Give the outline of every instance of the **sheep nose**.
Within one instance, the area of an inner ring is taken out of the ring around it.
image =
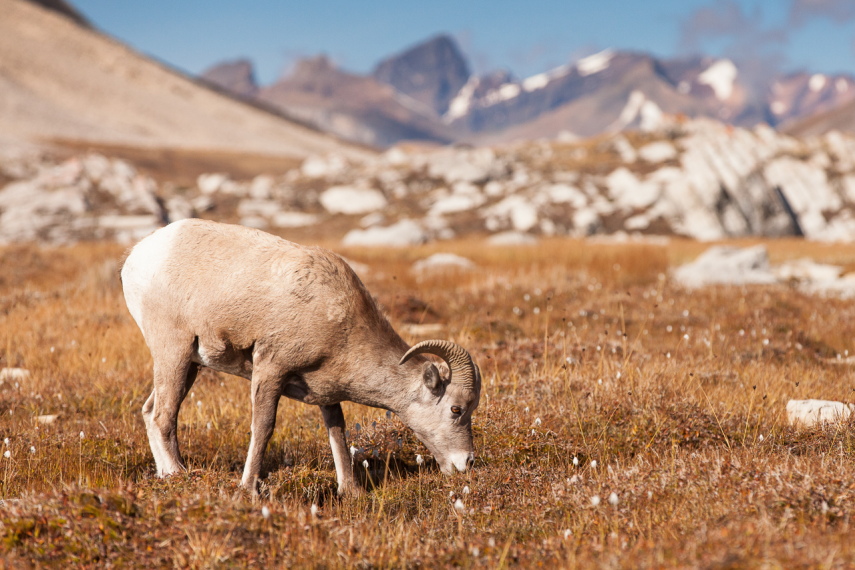
[[[456,468],[456,471],[463,472],[472,467],[474,460],[474,452],[457,452],[450,457],[450,467],[452,474]]]

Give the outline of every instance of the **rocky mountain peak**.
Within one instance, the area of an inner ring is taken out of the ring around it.
[[[291,77],[298,78],[312,77],[321,74],[326,74],[337,69],[332,60],[325,54],[319,54],[319,55],[302,59],[297,62]]]
[[[222,62],[211,67],[202,73],[201,77],[212,84],[240,97],[250,98],[255,96],[258,91],[258,85],[255,76],[253,64],[247,59],[238,59],[230,61]]]
[[[376,79],[393,87],[399,92],[425,105],[439,115],[443,115],[456,95],[467,82],[471,74],[468,64],[453,38],[447,35],[439,35],[380,62],[372,73]]]

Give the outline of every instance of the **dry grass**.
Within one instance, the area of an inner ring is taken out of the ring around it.
[[[715,288],[689,293],[673,286],[666,277],[668,267],[698,254],[704,246],[688,242],[619,246],[554,239],[536,248],[489,248],[474,240],[402,250],[348,250],[345,255],[372,267],[363,278],[388,311],[397,329],[415,334],[424,323],[470,348],[484,371],[484,393],[475,420],[478,461],[475,471],[446,478],[432,465],[419,469],[413,457],[426,451],[405,427],[382,411],[350,405],[345,408],[354,445],[364,448],[370,469],[359,471],[370,492],[360,499],[336,499],[334,467],[318,410],[283,399],[261,498],[254,501],[237,487],[248,442],[249,388],[244,380],[208,371],[202,373],[180,414],[180,440],[191,472],[163,480],[156,480],[139,410],[150,389],[150,356],[123,304],[116,271],[122,248],[101,244],[49,250],[31,246],[0,249],[0,365],[30,369],[31,379],[0,384],[0,429],[11,457],[0,457],[0,547],[5,565],[218,567],[256,564],[305,567],[494,567],[556,565],[563,567],[850,567],[855,564],[852,518],[855,495],[855,437],[851,426],[797,432],[786,425],[783,405],[791,398],[853,399],[852,370],[829,361],[854,349],[855,308],[851,302],[809,297],[789,288]],[[407,271],[412,261],[440,249],[467,255],[479,265],[474,273],[416,278]],[[768,244],[774,260],[807,255],[847,265],[855,263],[855,248],[783,241]],[[54,423],[39,423],[37,416],[59,414]],[[452,506],[458,497],[466,507],[462,513]]]

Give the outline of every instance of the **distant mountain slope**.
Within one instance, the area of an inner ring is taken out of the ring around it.
[[[126,46],[77,23],[68,13],[45,8],[37,3],[21,0],[0,0],[0,119],[4,136],[35,140],[67,139],[152,147],[170,147],[229,150],[299,156],[338,150],[349,153],[364,153],[336,139],[211,90],[175,71],[135,52]]]
[[[419,140],[443,143],[453,142],[454,137],[449,128],[434,119],[431,111],[405,95],[397,92],[391,87],[372,78],[348,73],[338,69],[324,55],[298,62],[294,72],[271,85],[259,90],[258,99],[299,118],[346,139],[378,147],[388,146],[402,140]]]
[[[838,131],[848,133],[855,133],[855,100],[847,103],[813,115],[789,122],[782,126],[782,130],[789,134],[801,137],[824,134],[833,131]]]

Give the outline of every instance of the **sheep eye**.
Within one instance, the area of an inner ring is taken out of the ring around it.
[[[451,406],[451,412],[456,415],[459,415],[462,411],[461,407],[454,405],[456,406]]]

